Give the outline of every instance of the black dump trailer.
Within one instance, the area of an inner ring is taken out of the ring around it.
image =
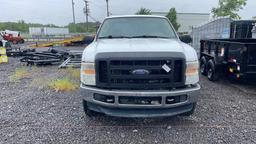
[[[249,80],[256,81],[256,39],[212,39],[210,40],[201,40],[200,55],[200,70],[202,74],[207,76],[209,80],[213,81],[217,80],[221,76],[225,76],[232,80]]]

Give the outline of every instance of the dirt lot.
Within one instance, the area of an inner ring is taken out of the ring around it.
[[[181,117],[148,119],[131,119],[115,118],[102,115],[93,118],[89,118],[84,115],[81,102],[83,97],[78,90],[71,92],[65,92],[59,93],[47,88],[41,86],[43,80],[54,78],[65,75],[66,71],[57,69],[57,66],[52,66],[36,68],[25,68],[31,70],[31,74],[19,81],[13,81],[9,79],[15,72],[15,67],[22,67],[17,59],[11,58],[9,65],[0,65],[0,143],[91,143],[187,143],[244,143],[256,143],[256,86],[238,85],[230,84],[226,80],[222,80],[216,83],[209,82],[205,78],[201,77],[201,86],[202,84],[201,96],[195,114],[190,117]]]

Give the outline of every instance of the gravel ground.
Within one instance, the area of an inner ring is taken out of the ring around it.
[[[209,82],[206,78],[202,77],[201,82],[202,87],[200,99],[195,114],[190,117],[156,118],[154,119],[131,119],[117,118],[101,115],[93,118],[89,118],[84,115],[81,102],[82,98],[78,90],[72,92],[58,93],[51,90],[38,88],[35,84],[31,84],[32,80],[43,75],[46,77],[56,77],[64,71],[58,70],[56,66],[51,66],[39,68],[30,78],[23,79],[18,83],[11,82],[8,77],[12,75],[16,67],[21,67],[17,59],[11,58],[8,65],[0,64],[0,143],[33,143],[103,143],[191,143],[195,144],[202,143],[240,143],[247,144],[256,143],[256,86],[248,85],[229,84],[226,80],[222,80],[216,83]]]

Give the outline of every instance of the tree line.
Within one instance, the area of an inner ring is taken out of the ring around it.
[[[18,22],[0,22],[0,31],[8,30],[19,31],[23,33],[28,33],[29,31],[29,27],[51,27],[58,28],[62,28],[64,27],[59,26],[53,24],[49,24],[43,25],[45,24],[31,23],[27,23],[23,20],[19,20]],[[70,33],[80,33],[91,32],[95,32],[96,30],[96,26],[100,24],[97,22],[89,22],[88,25],[88,32],[87,29],[87,24],[85,23],[77,23],[75,24],[71,23],[66,26],[63,28],[69,28]]]

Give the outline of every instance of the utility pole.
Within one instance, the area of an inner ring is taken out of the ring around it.
[[[85,4],[85,7],[84,12],[86,17],[86,21],[87,33],[89,30],[89,25],[88,21],[89,13],[89,5],[87,0],[84,0]]]
[[[109,10],[109,0],[106,0],[107,6],[107,16],[109,16],[110,15]]]
[[[74,4],[75,6],[74,0],[72,0],[72,6],[73,18],[73,22],[75,25],[75,15]]]

